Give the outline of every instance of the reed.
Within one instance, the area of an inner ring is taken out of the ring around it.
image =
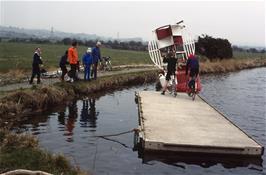
[[[264,58],[256,58],[252,59],[229,59],[212,61],[212,62],[208,60],[200,62],[200,72],[201,74],[212,73],[221,73],[238,71],[244,69],[248,69],[257,67],[261,67],[266,66],[266,59]]]

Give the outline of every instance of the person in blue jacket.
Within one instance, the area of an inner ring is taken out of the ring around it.
[[[101,60],[101,56],[100,51],[101,42],[98,41],[92,51],[92,57],[93,71],[91,76],[95,75],[94,76],[95,81],[97,78],[97,69],[98,61]]]
[[[83,57],[82,60],[84,68],[84,80],[86,80],[90,81],[90,69],[92,62],[92,57],[91,53],[92,51],[90,47],[89,47]]]
[[[35,52],[33,56],[32,71],[32,75],[30,80],[29,83],[32,84],[33,82],[34,77],[37,75],[37,84],[40,84],[40,73],[41,75],[40,66],[41,65],[43,64],[41,57],[41,47],[40,49],[39,47],[35,49]]]

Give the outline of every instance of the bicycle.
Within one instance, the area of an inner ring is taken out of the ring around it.
[[[175,98],[177,96],[177,92],[176,87],[177,83],[176,76],[175,75],[171,75],[171,80],[168,82],[170,82],[170,86],[168,90],[169,90],[171,95],[172,93]]]
[[[197,90],[197,85],[196,81],[197,79],[194,75],[189,81],[188,79],[187,85],[188,89],[187,94],[188,92],[188,96],[192,97],[193,102],[194,101],[197,93],[196,88]]]
[[[171,95],[172,93],[175,98],[177,95],[177,91],[176,86],[177,84],[177,80],[175,75],[171,75],[167,85],[167,92],[168,90]],[[158,90],[162,90],[161,89],[165,84],[166,79],[164,78],[167,78],[163,75],[167,73],[164,72],[164,74],[159,74],[159,81],[156,85],[156,89]]]
[[[111,71],[112,69],[111,61],[111,57],[109,56],[105,57],[102,57],[101,62],[100,60],[100,65],[99,69],[105,71]]]

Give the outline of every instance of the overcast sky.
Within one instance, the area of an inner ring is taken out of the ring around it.
[[[119,31],[119,38],[132,37],[141,37],[145,40],[152,39],[151,31],[160,26],[174,23],[183,19],[191,34],[195,37],[202,34],[207,34],[216,37],[227,38],[233,44],[255,46],[265,46],[265,0],[249,1],[214,1],[158,1],[154,2],[150,1],[142,2],[143,1],[132,2],[128,1],[124,2],[114,2],[110,1],[106,2],[83,1],[79,2],[71,1],[64,2],[64,1],[57,2],[49,1],[36,2],[32,1],[6,1],[0,0],[1,12],[0,20],[0,25],[20,27],[34,29],[51,29],[52,26],[56,30],[67,32],[95,34],[102,36],[107,36],[116,37]]]

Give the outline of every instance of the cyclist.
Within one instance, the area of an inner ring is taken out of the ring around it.
[[[188,70],[190,70],[189,77],[189,81],[188,85],[190,89],[194,89],[195,87],[195,82],[197,77],[199,73],[199,63],[198,59],[195,55],[191,54],[188,57],[188,59],[186,65],[186,75],[188,75]]]
[[[175,54],[173,50],[170,50],[167,56],[165,58],[164,56],[163,62],[166,63],[167,63],[167,71],[165,84],[163,88],[163,90],[161,94],[164,95],[165,95],[165,92],[167,88],[168,83],[171,78],[171,75],[175,75],[177,60],[175,57]],[[176,96],[176,91],[175,94]]]

